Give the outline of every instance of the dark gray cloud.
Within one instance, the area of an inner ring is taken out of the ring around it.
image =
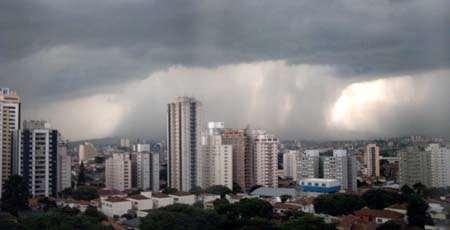
[[[298,1],[256,1],[181,0],[165,1],[121,0],[76,1],[62,0],[2,0],[0,4],[0,83],[18,90],[25,100],[25,106],[31,113],[35,107],[91,95],[118,93],[123,85],[144,80],[152,73],[177,65],[212,68],[225,65],[275,60],[284,60],[294,66],[304,64],[332,68],[341,90],[348,84],[360,81],[408,74],[412,76],[450,67],[450,28],[450,2],[446,0],[412,1],[375,0],[363,1],[354,0]],[[270,95],[279,90],[292,92],[293,106],[304,106],[307,101],[334,101],[337,93],[314,95],[290,89],[288,85],[271,81],[263,91]],[[316,113],[322,113],[326,108],[322,103],[310,104]],[[321,87],[322,82],[314,82],[309,91],[331,90]],[[286,136],[296,136],[297,131],[289,128]],[[295,121],[297,114],[289,114],[290,120]],[[178,93],[168,85],[166,91]]]

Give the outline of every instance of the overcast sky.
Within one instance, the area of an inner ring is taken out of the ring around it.
[[[227,127],[245,127],[248,123],[251,127],[265,129],[284,138],[315,139],[359,138],[419,134],[450,137],[450,0],[308,0],[257,0],[235,1],[201,0],[95,0],[1,0],[0,5],[0,86],[17,90],[23,100],[23,118],[49,120],[64,136],[73,140],[123,135],[158,139],[165,137],[166,104],[178,95],[194,96],[203,102],[206,120],[224,121]]]

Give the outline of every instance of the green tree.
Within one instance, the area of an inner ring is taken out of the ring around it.
[[[237,183],[233,182],[233,192],[234,194],[241,193],[243,192],[241,186]]]
[[[265,218],[259,217],[255,217],[245,221],[244,226],[243,225],[241,229],[244,230],[272,230],[276,229],[276,227],[274,223],[270,220]]]
[[[363,199],[369,208],[374,209],[383,209],[395,203],[400,202],[400,200],[396,198],[396,195],[389,192],[384,191],[380,189],[376,189],[374,190],[370,190],[364,193],[362,196]]]
[[[209,193],[217,195],[220,195],[222,199],[223,198],[228,194],[231,194],[232,192],[228,187],[221,185],[215,185],[206,189],[206,192]]]
[[[403,201],[407,201],[409,198],[410,197],[415,193],[413,189],[411,188],[406,184],[404,185],[403,185],[400,189]]]
[[[432,220],[427,211],[429,207],[428,203],[421,197],[417,195],[412,195],[414,196],[411,196],[408,202],[407,211],[408,221],[409,225],[418,227],[423,228],[425,224],[432,224]]]
[[[99,196],[97,189],[93,187],[89,186],[80,186],[72,193],[72,197],[77,200],[90,200],[98,198]]]
[[[86,216],[93,218],[97,220],[97,222],[100,222],[107,219],[107,218],[103,213],[98,211],[96,207],[92,206],[88,206],[85,211],[84,214]]]
[[[52,230],[63,229],[103,229],[107,228],[104,226],[95,218],[80,214],[70,214],[60,209],[53,209],[53,210],[40,215],[35,215],[28,217],[24,218],[20,221],[21,229],[27,230],[42,229]]]
[[[422,196],[422,197],[426,197],[425,196],[428,192],[428,190],[426,186],[419,182],[413,185],[413,187],[416,193]]]
[[[85,169],[83,161],[82,161],[80,165],[78,175],[77,182],[77,186],[81,186],[85,185],[86,181]]]
[[[355,195],[345,194],[323,194],[314,199],[314,208],[317,213],[323,213],[335,216],[342,215],[346,215],[358,210],[362,208],[366,205],[364,201],[361,197]]]
[[[189,191],[192,193],[198,196],[199,195],[203,193],[203,189],[199,186],[195,186]]]
[[[256,198],[245,198],[240,200],[237,204],[237,209],[241,217],[248,219],[254,217],[259,217],[268,219],[272,218],[273,210],[273,209],[272,205],[268,202],[264,200]]]
[[[220,216],[215,212],[210,210],[206,210],[198,208],[191,206],[179,204],[175,204],[158,209],[151,210],[147,216],[141,220],[140,229],[145,230],[149,229],[154,230],[160,230],[171,229],[175,230],[188,229],[223,229],[224,218]]]
[[[27,184],[23,177],[17,175],[13,175],[5,182],[4,189],[1,200],[1,206],[2,210],[10,213],[17,216],[19,211],[28,209],[28,202],[29,192]]]
[[[314,216],[310,214],[306,214],[302,216],[291,220],[286,223],[281,225],[280,228],[282,230],[320,230],[335,229],[334,225],[330,224],[326,224],[322,218]]]

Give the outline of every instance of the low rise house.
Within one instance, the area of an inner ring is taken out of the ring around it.
[[[152,209],[153,207],[153,200],[150,198],[140,194],[136,194],[138,195],[132,195],[128,197],[132,204],[132,209],[135,210],[141,210]]]
[[[101,210],[106,216],[111,217],[119,217],[128,212],[128,210],[132,209],[132,205],[131,201],[123,197],[120,197],[114,196],[112,197],[106,198],[101,201]]]
[[[406,203],[403,203],[399,204],[394,204],[385,208],[384,210],[394,211],[395,212],[405,215],[407,214],[407,205]]]
[[[151,194],[151,198],[153,201],[153,208],[159,208],[174,204],[174,198],[169,196],[169,195],[162,193],[153,193]]]
[[[386,210],[382,210],[370,209],[366,207],[362,209],[355,212],[354,211],[354,215],[361,219],[361,220],[377,224],[382,224],[386,222],[391,220],[396,221],[403,221],[405,217],[405,215],[394,211]]]
[[[177,193],[169,194],[169,196],[173,198],[174,202],[175,203],[182,204],[193,205],[196,201],[196,197],[194,194],[186,192],[175,192]]]
[[[307,213],[313,214],[315,213],[314,204],[314,197],[301,197],[296,199],[291,203],[295,203],[298,204],[301,206],[301,211]]]

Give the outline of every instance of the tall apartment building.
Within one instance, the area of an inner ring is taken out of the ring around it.
[[[289,150],[289,151],[283,154],[283,172],[285,177],[291,178],[295,181],[297,181],[298,177],[297,166],[298,168],[298,161],[300,157],[299,151],[293,150]]]
[[[441,147],[441,145],[436,143],[432,143],[427,146],[425,150],[430,154],[431,178],[431,187],[445,187],[450,186],[450,179],[449,175],[450,167],[450,149],[445,147]]]
[[[98,153],[95,147],[92,143],[87,142],[83,142],[85,143],[79,145],[78,154],[79,163],[93,158],[98,155]]]
[[[159,162],[159,153],[143,152],[134,153],[136,156],[136,184],[137,188],[144,190],[151,190],[156,192],[159,191],[160,186],[159,181],[159,169],[160,171]]]
[[[376,177],[377,179],[380,175],[380,148],[378,145],[374,144],[369,144],[366,146],[365,159],[365,164],[367,168],[367,176]]]
[[[209,187],[213,185],[224,185],[231,189],[233,188],[233,158],[232,145],[224,145],[222,142],[222,135],[224,131],[224,126],[223,122],[208,122],[208,129],[202,133],[201,144],[201,150],[198,159],[197,185],[203,188]]]
[[[49,123],[45,121],[25,121],[22,129],[16,130],[13,140],[14,145],[13,164],[13,169],[14,173],[23,176],[25,181],[28,185],[31,195],[36,196],[56,196],[58,189],[58,152],[59,134],[57,130],[52,129]]]
[[[0,191],[2,191],[2,186],[5,182],[10,176],[12,171],[12,138],[13,132],[18,130],[20,127],[20,122],[21,118],[20,115],[21,101],[20,97],[16,93],[16,92],[7,88],[0,88],[0,168]]]
[[[319,165],[320,159],[319,150],[305,150],[303,154],[299,156],[300,158],[298,162],[298,178],[300,179],[313,178],[319,178]]]
[[[57,172],[58,172],[57,177],[57,191],[60,192],[67,188],[70,188],[71,186],[72,172],[71,174],[72,168],[72,160],[71,156],[68,155],[67,150],[67,144],[65,143],[61,143],[57,145],[59,146],[58,147]]]
[[[114,189],[120,191],[124,191],[132,188],[132,163],[130,158],[130,154],[126,153],[114,153],[110,158],[106,159],[105,164],[105,187],[110,189]]]
[[[233,177],[233,182],[238,184],[244,192],[246,189],[246,171],[249,170],[246,166],[245,162],[248,157],[247,144],[247,138],[245,134],[245,129],[224,129],[222,136],[222,143],[225,145],[232,145],[232,157],[233,173],[232,171]]]
[[[188,97],[176,97],[173,103],[168,103],[167,130],[168,182],[168,186],[176,189],[180,191],[190,191],[197,183],[197,164],[200,145],[200,135],[202,128],[202,121],[201,117],[202,109],[202,104],[194,98]]]
[[[423,184],[428,187],[432,186],[431,178],[431,154],[421,147],[415,146],[410,146],[405,149],[402,149],[399,153],[399,182],[401,186],[406,185],[410,186],[410,187],[419,182]]]
[[[258,134],[252,139],[254,159],[254,163],[255,171],[254,169],[255,177],[255,184],[264,186],[265,187],[271,187],[278,188],[278,158],[279,144],[279,140],[276,136],[269,134]],[[257,133],[260,131],[255,131]]]
[[[335,179],[339,181],[342,189],[349,191],[357,191],[356,179],[357,175],[356,164],[356,160],[354,156],[350,154],[345,150],[340,149],[338,150],[333,150],[333,156],[324,157],[323,168],[323,177],[327,179]]]

